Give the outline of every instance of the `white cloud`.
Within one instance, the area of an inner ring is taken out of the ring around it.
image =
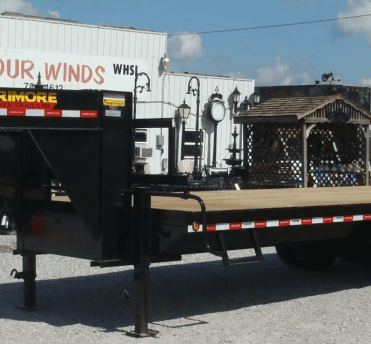
[[[58,11],[53,11],[49,10],[48,12],[51,16],[56,18],[60,18],[60,15]]]
[[[272,68],[271,66],[261,68],[257,70],[256,85],[278,85],[307,84],[314,83],[310,76],[309,72],[311,68],[307,63],[303,62],[296,64],[292,64],[281,62],[280,57],[276,56],[275,60],[275,64]]]
[[[362,17],[360,18],[348,19],[340,20],[336,22],[336,27],[341,31],[345,33],[357,35],[358,34],[365,35],[370,44],[371,42],[371,17]],[[347,17],[351,16],[355,16],[366,15],[371,13],[371,0],[348,0],[348,7],[346,12],[338,14],[337,18]]]
[[[21,0],[0,0],[0,13],[7,12],[14,12],[31,15],[36,15],[38,10],[36,9],[38,8],[33,7],[31,3]]]
[[[196,34],[186,34],[189,32],[182,32],[183,35],[179,35],[171,36],[168,40],[168,51],[169,55],[177,59],[192,58],[199,58],[204,56],[205,52],[202,46],[202,39],[200,35]]]
[[[29,2],[22,0],[0,0],[0,13],[9,12],[15,12],[24,14],[29,15],[50,16],[58,18],[60,18],[59,12],[55,11],[47,11],[47,13],[44,12],[35,7]]]
[[[361,80],[362,86],[371,86],[371,77],[370,79],[362,78]]]

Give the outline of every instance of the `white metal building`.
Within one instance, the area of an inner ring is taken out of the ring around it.
[[[0,16],[0,87],[33,87],[37,82],[37,76],[40,71],[43,83],[54,89],[101,89],[134,92],[135,71],[148,73],[151,83],[151,92],[144,91],[138,94],[136,118],[173,118],[176,129],[176,154],[179,161],[182,141],[181,134],[181,123],[177,107],[182,104],[184,99],[191,108],[191,115],[186,124],[186,131],[195,131],[196,97],[187,94],[189,81],[193,75],[185,74],[168,73],[162,63],[167,51],[167,33],[120,27],[85,25],[75,21],[29,16],[11,13],[6,13]],[[233,105],[231,94],[237,85],[242,97],[249,96],[254,92],[254,81],[217,76],[195,75],[200,80],[200,118],[199,127],[203,132],[201,165],[210,165],[212,161],[214,126],[208,115],[209,97],[217,90],[222,96],[227,111],[224,119],[218,125],[218,134],[217,159],[218,167],[225,165],[222,159],[228,157],[226,149],[231,142],[231,133],[233,129]],[[142,148],[150,148],[150,156],[144,159],[147,173],[167,173],[168,152],[167,143],[168,137],[165,129],[142,129],[138,131],[137,154],[142,155]],[[138,85],[144,85],[148,80],[142,75],[138,80]],[[197,88],[197,82],[192,82],[192,88]],[[191,160],[191,155],[185,158]]]

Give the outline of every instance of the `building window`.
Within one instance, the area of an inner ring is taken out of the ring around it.
[[[186,128],[182,142],[182,157],[181,155],[182,160],[185,159],[189,159],[194,158],[195,148],[195,141],[196,135],[195,137],[196,131],[194,130],[187,130]],[[199,130],[198,143],[198,158],[199,158],[203,159],[204,155],[204,130]]]
[[[135,132],[135,144],[136,146],[140,146],[147,145],[148,141],[147,129],[136,129]]]

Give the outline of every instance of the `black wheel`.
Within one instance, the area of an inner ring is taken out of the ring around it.
[[[371,262],[371,245],[369,242],[353,241],[349,241],[349,242],[345,244],[342,248],[341,252],[339,254],[339,258],[347,262],[354,263],[366,264],[370,264]]]
[[[332,266],[337,257],[336,249],[331,242],[306,242],[304,243],[288,244],[276,245],[276,251],[278,256],[282,262],[292,268],[316,270],[326,269]]]

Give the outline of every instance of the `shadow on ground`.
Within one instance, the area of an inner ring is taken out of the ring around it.
[[[371,286],[371,266],[348,263],[338,260],[331,269],[324,271],[303,271],[290,269],[281,263],[275,254],[266,254],[263,263],[238,266],[226,268],[220,261],[166,266],[152,266],[150,271],[151,277],[151,294],[149,316],[150,322],[155,323],[165,320],[194,317],[207,313],[224,312],[262,304],[266,304],[357,288]],[[124,289],[132,290],[133,270],[110,273],[107,269],[107,274],[42,281],[37,282],[37,300],[46,308],[36,312],[26,312],[13,307],[23,301],[23,283],[0,284],[0,318],[27,321],[43,322],[55,326],[66,326],[80,323],[87,326],[100,327],[105,331],[114,331],[134,324],[130,303],[122,297]]]

